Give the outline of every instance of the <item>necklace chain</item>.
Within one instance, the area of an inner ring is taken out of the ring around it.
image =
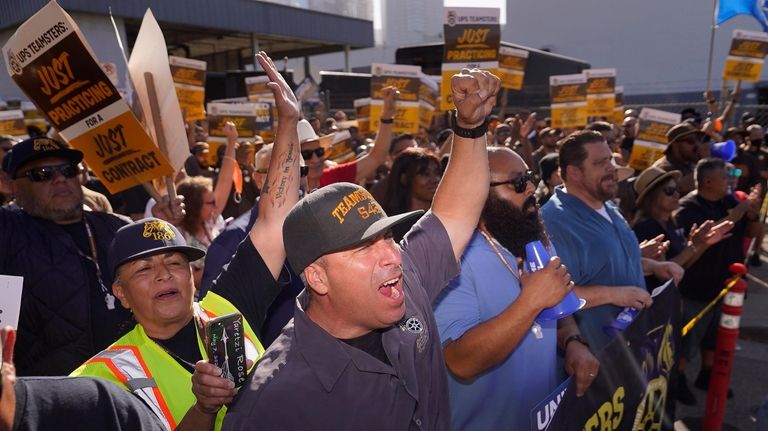
[[[504,265],[515,278],[519,280],[519,270],[514,270],[507,260],[504,257],[498,248],[494,239],[489,236],[484,230],[479,229],[479,231],[489,244],[494,252]]]

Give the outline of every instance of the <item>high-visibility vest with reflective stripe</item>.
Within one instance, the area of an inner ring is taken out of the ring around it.
[[[119,385],[141,398],[160,419],[169,430],[173,430],[197,400],[192,392],[191,372],[181,365],[160,346],[146,335],[142,326],[138,323],[130,332],[72,372],[70,376],[86,376],[103,378]],[[239,312],[230,302],[213,292],[209,292],[200,304],[204,314],[203,319]],[[243,318],[246,356],[255,363],[264,351],[263,347],[247,321]],[[226,410],[226,405],[217,414],[215,430],[220,430]],[[207,353],[202,341],[197,337],[202,359],[208,360]]]

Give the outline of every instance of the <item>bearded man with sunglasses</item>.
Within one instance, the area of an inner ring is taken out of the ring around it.
[[[382,114],[373,149],[367,154],[353,161],[334,166],[327,166],[326,152],[328,144],[324,142],[332,139],[333,135],[318,136],[309,122],[302,119],[297,126],[302,156],[308,168],[307,183],[309,191],[331,184],[339,182],[349,182],[358,184],[375,173],[378,167],[386,162],[391,142],[396,102],[399,92],[394,86],[388,86],[381,89],[381,96],[383,100]]]
[[[489,148],[490,191],[482,212],[478,226],[461,259],[461,272],[434,302],[434,310],[449,376],[448,382],[451,404],[452,430],[531,429],[531,411],[560,383],[557,362],[557,348],[564,352],[566,371],[575,377],[577,395],[581,395],[597,376],[599,364],[582,338],[573,318],[540,322],[534,320],[541,311],[560,302],[573,287],[567,268],[555,257],[542,270],[532,273],[519,271],[518,257],[524,257],[526,243],[537,240],[549,244],[534,195],[534,176],[520,156],[507,147]]]
[[[125,332],[121,325],[131,316],[128,311],[116,304],[111,288],[112,278],[105,270],[107,249],[116,231],[131,220],[118,215],[98,212],[83,211],[83,194],[79,180],[80,166],[84,154],[50,138],[32,138],[16,144],[8,155],[5,165],[17,206],[0,210],[0,274],[24,276],[15,363],[18,375],[66,375],[87,359],[103,349]],[[159,216],[168,207],[166,203],[154,212]]]
[[[678,191],[683,197],[695,189],[694,172],[696,164],[699,159],[699,148],[702,144],[702,140],[706,134],[692,123],[688,122],[684,122],[670,128],[666,135],[668,141],[668,145],[665,150],[665,155],[654,163],[652,166],[660,168],[666,172],[670,172],[676,170],[681,172],[682,176],[678,181]]]

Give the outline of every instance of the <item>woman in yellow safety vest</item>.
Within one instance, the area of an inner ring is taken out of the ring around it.
[[[222,376],[222,371],[210,363],[196,324],[196,318],[203,322],[215,317],[238,312],[243,315],[244,350],[248,360],[255,361],[264,351],[256,332],[263,322],[269,305],[279,292],[277,280],[286,259],[282,236],[282,222],[299,197],[299,164],[300,156],[297,129],[299,106],[295,96],[268,56],[262,52],[256,55],[271,81],[268,85],[274,94],[278,113],[278,127],[267,179],[259,204],[259,217],[249,234],[249,240],[241,243],[229,266],[199,304],[194,303],[195,288],[189,263],[205,256],[202,250],[188,246],[177,228],[161,219],[144,219],[125,226],[118,231],[110,248],[108,259],[114,280],[111,293],[127,308],[131,310],[137,323],[132,330],[74,371],[71,375],[101,377],[114,382],[143,399],[169,430],[220,429],[226,409],[225,404],[231,401],[236,393],[233,382]]]

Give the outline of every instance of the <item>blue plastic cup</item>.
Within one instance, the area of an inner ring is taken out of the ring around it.
[[[540,314],[536,317],[535,321],[546,321],[557,320],[570,315],[582,308],[586,304],[585,300],[580,298],[571,290],[558,304],[553,307],[542,310]],[[525,251],[526,255],[525,268],[527,271],[534,272],[544,268],[549,262],[551,257],[544,246],[540,241],[533,241],[526,244]]]
[[[729,140],[720,143],[716,143],[712,146],[711,153],[712,157],[716,157],[721,159],[729,163],[736,155],[737,150],[736,145],[734,141],[729,139]]]

